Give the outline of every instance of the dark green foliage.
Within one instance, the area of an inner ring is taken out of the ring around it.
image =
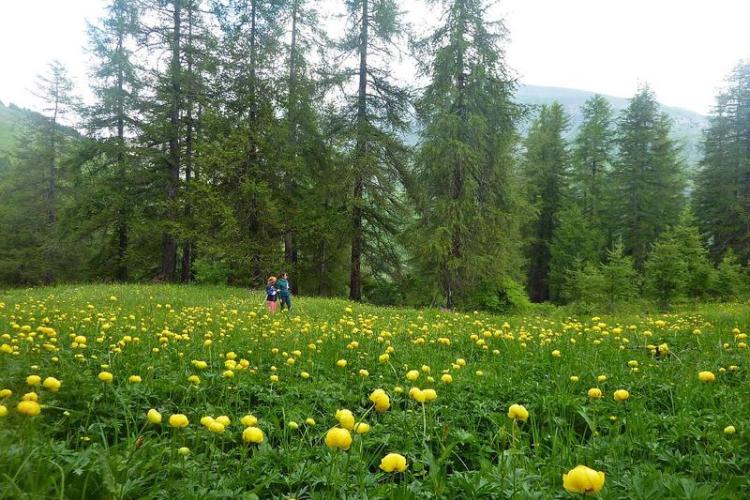
[[[536,216],[527,228],[528,244],[528,289],[531,301],[540,302],[550,299],[551,246],[558,223],[558,214],[562,207],[568,194],[569,155],[563,135],[568,126],[568,119],[558,102],[550,106],[542,106],[538,117],[533,123],[526,142],[526,153],[524,165],[524,172],[529,206],[535,210]]]
[[[717,295],[724,300],[732,300],[737,298],[745,291],[743,286],[742,273],[742,268],[737,257],[730,248],[725,254],[718,267],[717,274],[717,283],[716,287]]]
[[[418,43],[422,73],[430,80],[417,104],[421,133],[416,162],[416,174],[420,187],[414,194],[418,217],[410,243],[422,274],[438,286],[448,308],[460,303],[480,287],[483,293],[493,296],[503,288],[499,286],[504,277],[519,277],[519,227],[521,222],[517,175],[513,163],[513,149],[516,143],[515,127],[522,110],[510,100],[516,83],[509,77],[502,50],[505,34],[503,26],[485,21],[485,2],[478,0],[447,0],[439,3],[443,11],[442,23],[432,35]]]
[[[719,95],[704,138],[704,156],[696,182],[694,198],[694,209],[702,232],[708,242],[711,255],[715,262],[719,262],[726,250],[731,249],[742,262],[747,262],[750,250],[747,227],[750,222],[750,62],[739,65],[729,77],[726,90]]]
[[[688,275],[688,264],[682,258],[682,249],[671,232],[660,237],[649,254],[645,264],[644,285],[645,290],[649,296],[658,302],[661,307],[666,308],[684,292]]]
[[[633,98],[619,120],[617,140],[619,156],[612,171],[611,179],[614,196],[610,199],[612,219],[622,237],[626,253],[632,255],[637,269],[642,269],[651,244],[679,217],[684,199],[684,180],[677,148],[669,136],[671,124],[667,116],[661,112],[652,92],[648,87],[643,87]]]

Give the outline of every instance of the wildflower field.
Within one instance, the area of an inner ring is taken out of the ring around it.
[[[296,298],[294,312],[267,316],[259,294],[237,289],[163,286],[80,286],[0,292],[0,498],[567,498],[588,494],[606,498],[747,498],[750,491],[750,404],[746,331],[750,328],[750,305],[698,305],[666,314],[572,316],[562,310],[539,315],[499,317],[486,314],[379,308],[335,300]]]

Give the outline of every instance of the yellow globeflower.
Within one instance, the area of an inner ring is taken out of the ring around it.
[[[561,352],[558,350],[553,350],[551,354],[554,357],[561,357]]]
[[[529,416],[527,409],[523,406],[518,404],[514,404],[509,407],[508,413],[508,417],[514,420],[519,420],[523,422],[526,422]]]
[[[316,425],[316,421],[312,418],[310,417],[305,420],[305,424],[309,426],[314,426]]]
[[[225,428],[225,426],[220,422],[216,420],[212,420],[214,421],[209,422],[207,426],[207,427],[210,432],[220,434],[224,432]]]
[[[449,374],[446,373],[441,376],[441,381],[445,384],[449,384],[453,382],[453,377]]]
[[[22,397],[22,401],[30,401],[37,402],[38,400],[38,396],[36,392],[31,392],[24,394]]]
[[[31,386],[35,386],[40,384],[41,380],[41,377],[37,375],[31,375],[26,378],[26,383]]]
[[[225,426],[225,427],[230,425],[231,421],[229,417],[225,415],[217,416],[215,420]]]
[[[630,395],[628,391],[623,389],[619,389],[614,392],[613,396],[615,401],[624,401],[628,399]]]
[[[298,430],[299,428],[299,424],[295,421],[290,421],[289,423],[288,421],[287,427],[292,430]]]
[[[330,448],[337,448],[343,450],[348,450],[352,442],[352,438],[349,430],[343,428],[335,427],[328,431],[325,437],[325,444]]]
[[[16,410],[20,413],[29,416],[34,416],[38,415],[41,411],[41,406],[35,401],[22,401],[18,403]]]
[[[599,399],[603,396],[601,389],[597,388],[590,388],[587,393],[588,397],[592,399]]]
[[[416,401],[420,403],[424,403],[426,401],[426,397],[423,391],[420,389],[416,387],[412,387],[409,391],[409,396]]]
[[[151,424],[160,424],[162,421],[162,415],[156,410],[152,408],[147,413],[147,418]]]
[[[242,432],[243,441],[246,443],[253,443],[258,444],[264,441],[264,433],[260,428],[256,427],[248,427]]]
[[[426,402],[434,401],[437,397],[437,392],[433,389],[426,389],[422,391]]]
[[[186,456],[190,454],[190,449],[187,447],[181,447],[178,449],[178,453],[182,456]]]
[[[0,391],[0,399],[4,399],[9,397],[14,393],[9,389],[3,389],[1,390]]]
[[[342,368],[346,367],[347,363],[348,362],[344,359],[339,359],[336,363],[337,367]]]
[[[8,410],[6,406],[2,405],[0,405],[0,417],[4,417],[8,414]]]
[[[98,374],[98,379],[103,382],[107,383],[111,383],[113,379],[113,377],[112,373],[105,371],[103,371]]]
[[[369,399],[374,405],[377,412],[382,413],[386,411],[390,408],[390,400],[388,396],[383,389],[377,389],[370,394]]]
[[[407,463],[405,457],[397,453],[390,453],[383,457],[380,464],[380,469],[386,472],[404,472],[407,468]]]
[[[699,380],[703,382],[711,382],[715,381],[715,374],[710,371],[700,371],[698,375]]]
[[[183,428],[188,426],[189,422],[188,417],[183,414],[174,414],[169,417],[168,423],[172,427],[179,428]]]
[[[599,492],[603,488],[605,480],[605,476],[604,472],[596,471],[583,465],[579,465],[566,474],[563,474],[563,486],[567,492],[579,494],[590,494]]]
[[[138,384],[142,382],[142,378],[138,375],[130,375],[128,379],[129,382],[134,384]]]
[[[412,381],[416,381],[419,376],[419,371],[415,370],[411,370],[407,372],[406,376],[407,380]]]
[[[354,431],[358,434],[365,434],[370,431],[370,425],[366,423],[362,422],[355,424]]]
[[[246,427],[251,427],[256,425],[258,421],[258,419],[254,416],[250,414],[243,416],[240,420],[241,423]]]
[[[723,431],[724,433],[729,435],[734,434],[735,434],[736,430],[734,426],[730,425],[726,427],[725,427]]]
[[[52,392],[56,392],[60,389],[61,385],[61,381],[53,377],[48,377],[44,379],[42,386]]]
[[[569,378],[571,382],[576,383],[580,380],[578,376],[572,375],[574,376],[570,376]]]
[[[336,411],[335,417],[339,423],[342,427],[348,430],[352,430],[355,423],[355,419],[351,411],[347,409],[341,409]]]

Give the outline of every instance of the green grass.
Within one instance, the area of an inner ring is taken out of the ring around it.
[[[294,313],[267,317],[259,294],[231,288],[159,286],[97,286],[0,291],[0,341],[16,351],[0,354],[0,389],[12,389],[13,395],[1,402],[9,411],[0,421],[0,498],[457,498],[562,498],[574,496],[563,490],[562,474],[581,463],[607,474],[600,498],[744,498],[750,487],[750,399],[747,395],[748,350],[733,329],[747,330],[750,310],[747,304],[694,306],[665,315],[572,317],[563,309],[541,316],[512,317],[375,307],[328,299],[294,298]],[[348,452],[327,449],[324,438],[341,407],[373,426],[368,434],[357,436]],[[25,378],[33,373],[63,381],[59,393],[36,387],[43,412],[31,418],[15,412],[21,396],[31,390]],[[243,443],[240,418],[250,412],[257,417],[266,439],[258,446]],[[377,466],[389,451],[406,456],[409,470],[399,474],[385,474]],[[213,434],[198,423],[204,415],[228,415],[233,421],[223,434]],[[367,395],[381,387],[391,396],[391,408],[384,413],[373,412]],[[411,385],[437,390],[437,400],[422,405],[407,397]],[[233,379],[224,378],[226,354],[230,352],[247,361],[248,369],[235,369]],[[522,403],[530,413],[528,421],[515,423],[506,416],[509,405]],[[173,412],[188,415],[190,426],[173,430],[166,421]],[[429,365],[433,383],[423,371],[414,383],[405,380],[406,371]],[[161,425],[148,424],[145,414],[154,407],[165,417]],[[670,355],[656,357],[647,346],[668,343]],[[696,374],[704,369],[714,372],[717,381],[702,384]],[[627,402],[615,402],[612,393],[621,388],[631,392]],[[593,386],[603,389],[604,398],[590,401],[586,391]],[[115,375],[112,385],[101,382],[96,376],[105,369]],[[87,337],[86,349],[72,347],[76,334]],[[389,345],[394,348],[388,363],[378,361]],[[439,381],[444,369],[454,377],[449,386]],[[198,371],[191,360],[206,360],[209,368]],[[127,382],[130,374],[143,377],[140,385]],[[727,425],[735,425],[736,435],[723,434]],[[197,387],[187,380],[192,374],[201,377]],[[183,445],[191,450],[187,457],[177,454]],[[338,359],[348,360],[345,369],[335,366]],[[627,361],[638,361],[639,371],[632,370]],[[311,416],[316,426],[302,423]]]

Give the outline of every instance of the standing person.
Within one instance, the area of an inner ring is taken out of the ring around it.
[[[279,294],[281,302],[281,310],[283,310],[285,304],[289,312],[291,309],[291,288],[290,284],[288,280],[288,274],[284,272],[281,274],[281,278],[277,281],[276,287],[279,291]]]
[[[278,291],[276,287],[277,279],[273,276],[268,278],[266,290],[267,295],[266,299],[266,303],[268,310],[271,314],[275,314],[277,303],[277,293]]]

